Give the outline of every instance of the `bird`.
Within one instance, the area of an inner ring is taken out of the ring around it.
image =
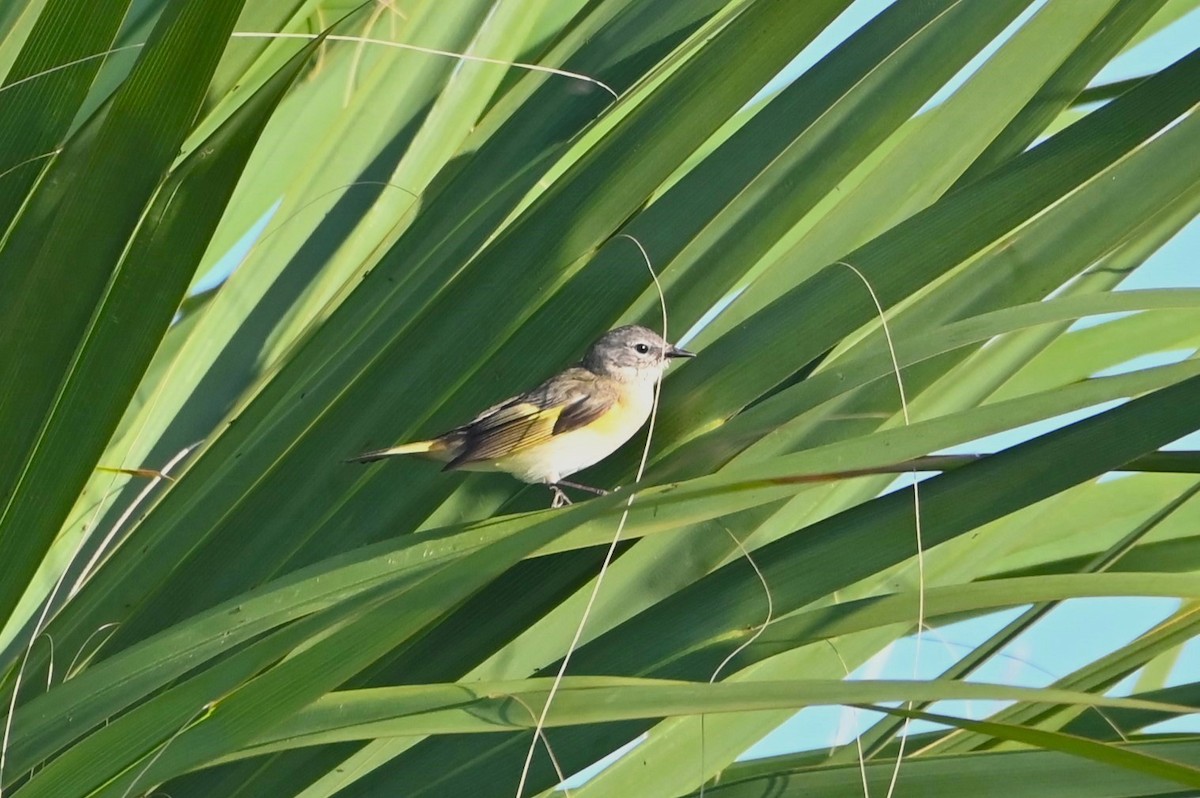
[[[433,438],[362,453],[346,462],[368,463],[400,455],[416,455],[445,462],[444,470],[503,471],[526,483],[548,485],[552,495],[552,509],[573,503],[563,490],[564,486],[604,496],[607,491],[565,479],[609,456],[641,429],[651,414],[656,386],[672,359],[695,357],[694,353],[671,344],[652,330],[636,324],[611,329],[591,344],[581,360],[532,389],[487,408],[470,421]]]

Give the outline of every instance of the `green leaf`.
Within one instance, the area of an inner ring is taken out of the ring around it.
[[[860,680],[834,681],[802,680],[721,684],[685,683],[583,676],[564,678],[547,724],[552,727],[680,714],[698,714],[828,705],[875,703],[898,700],[995,699],[1021,701],[1040,700],[1091,706],[1187,711],[1189,707],[1152,706],[1149,702],[1043,689],[956,682],[895,682]],[[467,683],[388,688],[335,693],[314,703],[259,743],[269,747],[316,744],[324,741],[439,733],[491,733],[534,728],[537,716],[529,710],[543,705],[553,680],[542,679],[524,683]]]
[[[9,497],[0,522],[0,611],[5,617],[17,600],[24,578],[47,548],[107,440],[181,298],[195,263],[183,258],[164,269],[154,263],[156,293],[145,297],[138,264],[125,265],[123,236],[133,233],[196,115],[216,63],[242,3],[233,0],[217,4],[196,0],[173,4],[161,18],[130,77],[116,94],[94,139],[65,147],[62,161],[82,160],[71,190],[45,225],[32,207],[0,252],[0,270],[7,274],[0,304],[0,343],[23,356],[0,362],[0,428],[8,457],[0,468],[0,489]],[[192,65],[185,83],[174,74],[181,62]]]

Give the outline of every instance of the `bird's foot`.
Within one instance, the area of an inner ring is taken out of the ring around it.
[[[553,498],[552,500],[551,509],[555,509],[572,503],[563,490],[556,484],[549,484],[548,486],[552,493]]]
[[[564,480],[558,480],[557,484],[588,492],[600,496],[609,495],[609,491],[582,484]]]
[[[558,508],[563,506],[573,504],[562,488],[564,486],[602,496],[608,495],[609,491],[561,479],[553,483],[548,483],[548,486],[552,493],[553,497],[551,508]]]

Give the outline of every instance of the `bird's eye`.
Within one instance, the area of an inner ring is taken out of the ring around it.
[[[649,353],[650,349],[649,345],[642,343],[638,343],[634,347],[637,352],[641,354],[645,354]]]

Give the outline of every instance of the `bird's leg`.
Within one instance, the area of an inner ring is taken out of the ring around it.
[[[553,497],[551,507],[553,509],[572,504],[570,500],[557,483],[550,483],[548,486],[552,493]]]
[[[609,495],[609,491],[565,480],[559,479],[556,484],[573,488],[601,496]]]

